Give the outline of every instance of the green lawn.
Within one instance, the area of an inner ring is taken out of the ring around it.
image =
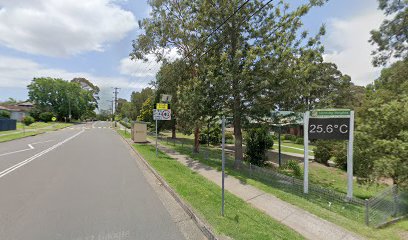
[[[337,168],[329,167],[323,165],[315,162],[309,164],[310,169],[309,174],[309,178],[312,183],[318,184],[324,187],[332,189],[340,192],[347,193],[347,177],[346,172],[342,170]],[[364,199],[369,198],[375,195],[382,190],[388,186],[384,185],[373,185],[371,186],[358,184],[355,180],[353,183],[353,190],[354,196]]]
[[[43,132],[52,131],[70,126],[74,125],[70,123],[61,123],[59,122],[53,123],[35,122],[29,126],[25,126],[21,123],[17,123],[17,130],[7,131],[1,131],[0,134],[0,142],[2,142],[9,141],[26,137],[36,135]]]
[[[304,239],[299,234],[276,221],[260,211],[252,207],[247,203],[239,198],[231,194],[227,191],[225,197],[226,201],[224,218],[220,215],[221,193],[221,188],[206,179],[160,151],[158,158],[155,155],[155,147],[148,145],[133,144],[134,146],[141,155],[150,163],[178,194],[196,210],[213,228],[218,235],[225,235],[235,239]],[[122,130],[121,134],[125,134]]]
[[[262,179],[257,179],[242,172],[237,171],[227,167],[226,172],[230,175],[235,177],[266,192],[270,193],[285,201],[304,209],[322,218],[337,224],[349,230],[357,233],[371,239],[404,239],[401,234],[407,234],[404,230],[404,223],[390,226],[384,229],[375,229],[365,226],[364,221],[364,208],[349,204],[337,204],[335,201],[330,203],[322,199],[313,197],[305,198],[271,185]],[[219,149],[202,149],[201,154],[193,154],[191,150],[192,146],[185,143],[191,142],[185,140],[183,146],[179,144],[174,145],[170,142],[162,141],[161,143],[177,151],[214,168],[220,170],[220,158],[221,154]],[[326,187],[345,192],[346,187],[344,179],[345,173],[337,169],[330,169],[321,165],[319,165],[325,168],[315,167],[311,164],[310,176],[311,182],[320,183],[327,180],[332,181]],[[355,193],[361,197],[370,196],[378,189],[371,189],[355,184]],[[205,150],[208,150],[208,158],[205,157]]]

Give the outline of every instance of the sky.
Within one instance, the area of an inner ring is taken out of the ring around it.
[[[161,66],[150,57],[147,63],[129,60],[129,54],[132,49],[132,41],[142,32],[138,26],[138,20],[148,17],[149,9],[146,0],[28,0],[0,0],[0,102],[11,97],[20,101],[28,99],[26,87],[34,77],[50,77],[70,80],[76,77],[85,77],[100,87],[100,108],[107,109],[113,94],[113,87],[120,87],[118,97],[129,99],[132,91],[138,91],[147,86]],[[381,69],[372,67],[370,54],[374,47],[368,42],[370,30],[378,28],[384,19],[383,13],[377,9],[377,0],[331,0],[322,7],[315,8],[303,19],[304,29],[315,34],[323,23],[326,27],[326,35],[322,38],[325,48],[324,61],[334,62],[343,73],[350,75],[353,82],[358,85],[366,85],[378,77]],[[176,55],[175,50],[168,55]],[[299,1],[291,0],[294,5]]]

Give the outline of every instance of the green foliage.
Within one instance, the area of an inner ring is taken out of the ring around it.
[[[266,154],[267,150],[273,146],[273,142],[272,138],[269,133],[268,129],[260,127],[261,128],[255,128],[249,129],[246,133],[245,142],[246,140],[246,160],[255,165],[259,166],[263,166],[267,160]]]
[[[359,177],[369,181],[381,178],[391,178],[393,182],[401,187],[408,187],[408,85],[408,60],[404,60],[396,63],[382,71],[381,75],[369,89],[370,89],[362,106],[357,113],[357,129],[355,141],[355,166],[356,172]]]
[[[143,104],[141,109],[140,114],[137,118],[138,121],[151,122],[153,121],[153,104],[152,97],[150,97],[146,99],[146,100]]]
[[[242,5],[240,12],[236,10],[243,1],[218,1],[215,8],[210,1],[150,1],[151,11],[149,17],[139,22],[144,31],[133,42],[132,58],[147,60],[148,54],[156,54],[158,61],[167,62],[163,49],[176,48],[183,59],[180,65],[184,66],[183,71],[176,67],[165,70],[165,64],[158,78],[156,89],[167,89],[163,85],[177,87],[170,90],[177,98],[177,125],[184,131],[205,127],[207,119],[228,112],[233,118],[235,141],[235,166],[239,165],[242,159],[242,129],[249,116],[253,118],[264,117],[266,113],[277,106],[285,108],[293,107],[304,108],[308,104],[316,102],[327,95],[321,94],[315,96],[309,93],[326,93],[328,88],[333,92],[338,91],[333,82],[346,82],[334,65],[323,65],[320,37],[326,33],[323,26],[315,36],[309,36],[307,32],[301,32],[302,24],[301,18],[307,14],[312,7],[321,5],[323,1],[313,1],[291,8],[283,0],[269,5],[259,1],[250,1]],[[234,14],[230,21],[219,29],[219,33],[209,35],[226,17]],[[319,89],[309,89],[314,83],[318,76],[320,85]],[[195,141],[198,142],[198,131],[196,131]],[[305,97],[299,100],[299,92]],[[302,89],[292,89],[297,86]]]
[[[314,151],[315,161],[326,165],[332,156],[332,143],[328,141],[324,141],[320,140],[318,141],[316,141],[315,145],[316,147]]]
[[[303,174],[302,173],[302,169],[299,164],[298,161],[294,160],[289,160],[283,167],[283,169],[289,170],[293,176],[297,178],[301,178]]]
[[[221,143],[222,139],[222,132],[221,128],[218,123],[217,125],[213,125],[208,131],[208,128],[204,128],[200,135],[200,143],[203,144],[207,144],[208,142],[208,141],[213,145],[218,145]]]
[[[22,120],[22,123],[27,126],[28,126],[35,122],[35,119],[33,117],[29,116],[25,116]]]
[[[52,121],[52,119],[54,116],[55,115],[51,112],[43,112],[39,114],[39,120],[43,121],[44,122],[48,122]]]
[[[81,83],[75,82],[71,82],[60,79],[46,78],[34,78],[27,88],[30,101],[34,102],[36,106],[34,111],[35,111],[34,117],[39,118],[40,112],[51,112],[55,113],[58,119],[68,118],[70,113],[71,113],[73,119],[80,119],[82,115],[94,111],[97,106],[97,103],[94,96],[95,92],[82,87]]]
[[[408,59],[408,10],[408,2],[405,0],[378,0],[380,9],[384,11],[385,15],[393,19],[386,18],[382,23],[378,30],[372,30],[370,41],[372,44],[377,46],[376,50],[371,53],[374,55],[373,64],[375,66],[379,66],[384,65],[389,62],[391,58],[402,59]]]
[[[302,144],[303,146],[304,142],[304,138],[302,137],[298,137],[297,139],[296,137],[295,143],[298,144]]]
[[[0,111],[0,118],[10,118],[11,115],[9,111],[1,110]]]
[[[283,135],[282,139],[285,140],[292,141],[296,141],[296,136],[290,134],[287,134]]]
[[[225,139],[226,143],[233,143],[234,137],[233,133],[231,132],[225,132]]]

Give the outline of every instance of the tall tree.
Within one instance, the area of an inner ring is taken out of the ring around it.
[[[27,88],[30,101],[34,102],[37,109],[44,112],[46,111],[55,113],[59,119],[68,118],[70,113],[74,119],[78,119],[86,114],[90,116],[92,111],[94,111],[97,105],[92,92],[81,88],[80,84],[73,82],[69,82],[61,79],[45,78],[34,78]]]
[[[356,152],[356,172],[358,176],[368,179],[379,178],[391,178],[395,184],[406,187],[408,187],[408,86],[408,60],[395,63],[389,68],[383,70],[380,77],[375,81],[373,85],[369,86],[367,96],[357,113]]]
[[[294,60],[300,55],[300,51],[319,47],[319,37],[324,31],[306,41],[307,33],[298,34],[302,24],[300,19],[314,6],[321,4],[323,1],[312,1],[291,11],[288,5],[282,1],[276,3],[238,0],[232,1],[221,0],[217,1],[204,0],[200,1],[168,1],[149,1],[152,8],[150,18],[144,20],[141,24],[146,33],[135,40],[133,45],[134,49],[131,55],[135,58],[145,58],[146,54],[165,48],[176,47],[190,68],[191,79],[185,84],[187,100],[207,99],[209,92],[199,90],[204,90],[206,86],[214,89],[211,93],[220,103],[221,110],[206,106],[202,113],[220,112],[232,114],[233,119],[235,142],[235,166],[239,167],[243,158],[242,143],[242,132],[243,122],[251,115],[260,113],[259,107],[275,106],[266,100],[272,91],[278,78],[287,67],[296,64]],[[187,106],[183,110],[189,113],[190,121],[195,124],[195,144],[197,152],[198,144],[199,127],[207,117],[198,110]],[[268,105],[258,104],[266,101]]]
[[[389,62],[391,58],[402,59],[408,59],[408,0],[378,0],[379,4],[379,9],[383,10],[386,16],[393,18],[384,20],[379,29],[371,31],[371,36],[370,40],[371,44],[376,45],[377,49],[372,52],[373,57],[373,66],[382,66]]]

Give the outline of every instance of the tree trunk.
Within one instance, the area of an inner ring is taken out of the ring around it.
[[[176,120],[174,119],[171,121],[173,122],[172,129],[172,139],[176,139]]]
[[[243,156],[242,137],[241,115],[240,108],[240,98],[239,96],[235,96],[234,101],[234,121],[233,119],[234,124],[234,128],[235,146],[235,156],[234,167],[235,169],[239,169],[242,163]]]
[[[199,141],[199,137],[200,131],[199,127],[195,127],[194,134],[194,151],[195,153],[199,153],[199,146],[200,148]]]

